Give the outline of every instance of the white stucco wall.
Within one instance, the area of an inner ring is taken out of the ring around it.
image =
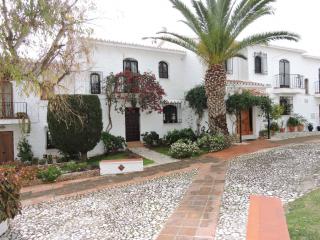
[[[183,100],[187,91],[196,85],[203,83],[206,67],[194,53],[189,52],[165,50],[154,48],[99,41],[92,48],[92,55],[90,64],[86,67],[86,71],[68,78],[62,83],[64,90],[59,89],[59,93],[82,94],[90,94],[90,72],[101,72],[104,79],[110,72],[117,73],[123,71],[123,59],[128,58],[137,59],[140,72],[153,72],[167,94],[164,98],[182,101],[182,122],[173,124],[163,124],[163,114],[154,113],[150,114],[141,113],[140,120],[140,133],[155,131],[162,137],[170,130],[188,127],[196,128],[196,117],[194,113]],[[303,56],[303,52],[294,50],[270,47],[255,46],[244,50],[242,54],[248,59],[233,58],[233,73],[228,75],[228,80],[235,80],[252,81],[270,85],[267,91],[275,103],[279,103],[279,94],[274,94],[274,75],[279,74],[279,61],[284,58],[290,61],[292,74],[300,74],[309,79],[309,94],[287,94],[293,96],[294,112],[302,115],[315,125],[319,125],[319,110],[320,98],[314,97],[314,82],[319,80],[318,72],[320,67],[320,59]],[[34,155],[40,158],[47,153],[56,153],[56,151],[46,149],[47,111],[47,101],[41,101],[38,97],[21,95],[18,87],[14,86],[14,102],[28,102],[28,114],[31,120],[31,132],[28,137],[33,149]],[[268,75],[254,74],[254,52],[265,52],[268,56]],[[125,116],[112,109],[113,127],[110,133],[125,137]],[[0,131],[14,131],[15,157],[18,142],[21,136],[18,124],[4,124],[4,120],[0,120]],[[253,122],[254,133],[257,137],[260,130],[264,128],[265,123],[262,122],[258,109],[253,109],[255,118]],[[169,79],[158,79],[158,65],[159,61],[165,61],[169,67]],[[104,129],[107,124],[107,112],[104,95],[99,95],[103,114]],[[100,142],[93,150],[89,152],[89,156],[103,154],[103,146]],[[228,125],[230,133],[235,133],[234,117],[227,116]],[[203,119],[202,125],[206,126],[207,112]]]

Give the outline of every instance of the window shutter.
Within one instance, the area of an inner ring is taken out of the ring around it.
[[[262,73],[264,74],[268,74],[268,67],[267,58],[267,54],[265,53],[263,53],[261,57],[262,57]]]

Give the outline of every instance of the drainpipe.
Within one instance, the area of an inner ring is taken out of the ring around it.
[[[242,143],[242,122],[241,115],[241,111],[239,111],[239,124],[240,138],[240,143]]]
[[[270,113],[267,113],[268,127],[268,139],[271,139],[270,132],[270,126],[271,128],[270,124],[271,126],[270,121]]]

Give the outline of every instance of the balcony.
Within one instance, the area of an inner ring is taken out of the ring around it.
[[[315,91],[314,94],[315,92],[315,97],[319,97],[320,99],[320,81],[318,81],[314,83],[314,87]]]
[[[12,124],[19,123],[19,119],[28,118],[27,111],[27,103],[25,102],[0,102],[0,124]]]
[[[304,80],[304,76],[299,74],[280,74],[275,76],[275,80],[274,91],[272,91],[276,94],[295,94],[304,93],[305,91]]]

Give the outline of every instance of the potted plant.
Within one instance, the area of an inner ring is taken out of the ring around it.
[[[298,122],[297,124],[297,128],[299,132],[303,132],[305,128],[305,123],[306,125],[307,121],[302,115],[296,114],[295,113],[295,118],[296,118]]]
[[[314,128],[312,123],[308,123],[307,129],[308,127],[309,132],[312,132]]]
[[[290,117],[289,118],[287,122],[287,125],[289,132],[295,132],[297,127],[299,124],[299,123],[298,119],[292,116]]]
[[[21,209],[20,194],[20,187],[21,189],[20,181],[18,175],[14,169],[0,168],[0,225],[0,236],[4,234],[8,229],[8,220],[13,219],[16,215],[20,213]]]
[[[280,130],[279,126],[277,122],[272,122],[270,126],[270,128],[272,135],[276,135],[274,134]]]

